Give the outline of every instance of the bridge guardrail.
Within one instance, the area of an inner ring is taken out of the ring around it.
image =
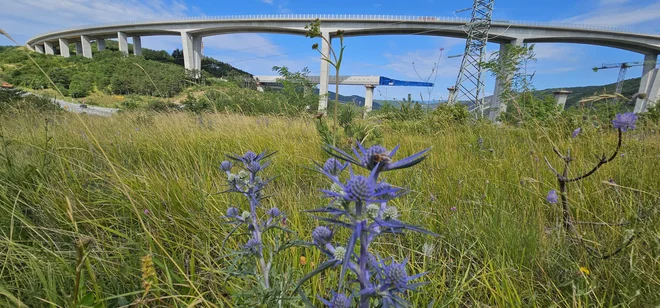
[[[312,19],[342,20],[393,21],[391,22],[406,21],[444,22],[469,23],[469,18],[426,16],[392,15],[343,14],[272,14],[270,15],[237,15],[215,16],[204,16],[175,18],[159,20],[135,21],[122,21],[107,23],[74,27],[47,33],[39,36],[46,36],[62,32],[123,25],[138,24],[171,23],[193,21],[211,21],[234,20],[314,20]],[[581,24],[521,21],[492,20],[493,24],[500,25],[523,25],[539,27],[556,27],[572,29],[594,30],[627,33],[658,35],[660,33],[646,32],[629,28]]]

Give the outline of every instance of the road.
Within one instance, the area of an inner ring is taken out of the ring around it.
[[[120,109],[112,108],[107,108],[103,107],[91,106],[81,107],[81,104],[77,103],[73,103],[58,99],[51,98],[54,102],[58,104],[61,108],[67,111],[75,113],[83,113],[101,116],[110,116],[118,111]],[[32,95],[44,97],[40,95],[32,93],[27,92],[23,95]]]

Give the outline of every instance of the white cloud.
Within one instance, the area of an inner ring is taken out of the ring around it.
[[[580,60],[582,55],[579,49],[572,45],[565,44],[545,43],[539,43],[534,45],[534,52],[536,60],[543,60],[566,61],[575,62]]]
[[[625,5],[628,1],[607,0],[601,2],[601,6],[587,13],[579,15],[564,20],[561,22],[596,25],[619,26],[631,26],[638,25],[654,21],[660,20],[660,1],[646,5],[640,6],[634,4],[630,5]]]
[[[273,0],[260,0],[264,3],[269,4],[273,4]]]

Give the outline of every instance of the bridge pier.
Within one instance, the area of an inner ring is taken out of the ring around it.
[[[36,44],[35,43],[34,48],[37,53],[39,53],[43,54],[44,52],[44,45],[42,44]]]
[[[556,103],[560,110],[564,110],[566,101],[569,94],[573,93],[572,91],[564,90],[560,90],[558,91],[554,91],[553,94],[557,101],[557,103]]]
[[[641,81],[638,93],[645,93],[646,95],[645,99],[637,98],[633,113],[647,112],[648,108],[654,106],[656,101],[658,98],[658,87],[660,87],[660,76],[658,76],[658,71],[655,67],[657,63],[658,53],[644,54],[644,62]]]
[[[198,36],[194,36],[188,32],[182,31],[181,33],[183,57],[184,57],[184,66],[187,70],[195,72],[193,78],[200,78],[201,62],[201,53],[202,37]]]
[[[96,40],[97,44],[97,47],[98,51],[104,51],[106,48],[106,43],[105,39],[98,39]]]
[[[70,52],[69,43],[67,39],[60,38],[59,40],[59,44],[60,54],[61,56],[66,58],[70,57]]]
[[[124,32],[118,32],[118,37],[119,51],[123,52],[126,55],[128,55],[128,37],[126,33]]]
[[[374,90],[376,86],[374,85],[365,85],[366,90],[365,99],[365,114],[364,114],[366,117],[366,114],[372,111],[373,105],[373,98]]]
[[[54,48],[53,43],[49,42],[44,42],[44,44],[45,54],[50,55],[54,55]]]
[[[507,110],[507,106],[505,102],[502,102],[501,97],[500,97],[502,93],[509,84],[513,76],[513,72],[500,72],[497,77],[494,90],[490,102],[489,115],[488,117],[490,121],[496,121],[499,115]],[[507,43],[501,43],[500,46],[498,59],[500,63],[500,70],[503,64],[503,60],[506,56],[508,46],[512,45],[517,47],[523,45],[523,39],[515,39]]]
[[[322,37],[326,39],[321,39],[321,53],[322,55],[320,71],[319,96],[319,100],[318,111],[326,116],[327,112],[328,96],[329,76],[329,72],[330,64],[323,59],[330,59],[330,45],[332,39],[329,32],[322,32]]]
[[[81,41],[82,55],[87,58],[92,58],[91,40],[90,40],[89,36],[83,35],[81,35]]]
[[[201,77],[201,71],[202,49],[202,37],[200,36],[195,36],[197,37],[193,37],[193,60],[194,68],[197,72],[196,78],[197,76],[197,78]]]
[[[133,43],[133,54],[138,56],[142,54],[141,41],[141,37],[139,36],[134,36],[132,37]]]
[[[76,54],[78,56],[82,56],[83,54],[82,46],[82,42],[75,42]]]

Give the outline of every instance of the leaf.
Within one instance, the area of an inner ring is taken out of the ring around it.
[[[337,265],[340,261],[338,260],[333,259],[325,262],[321,264],[316,268],[312,271],[301,278],[297,284],[295,290],[294,288],[294,292],[298,290],[304,282],[305,282],[320,273],[333,266]]]
[[[339,225],[347,228],[351,228],[352,226],[351,224],[347,223],[334,219],[317,216],[312,216],[313,218],[330,223]]]
[[[23,303],[11,293],[5,289],[0,285],[0,295],[2,295],[6,297],[15,304],[16,304],[16,307],[29,307]]]
[[[345,274],[348,268],[349,263],[354,250],[355,243],[360,236],[362,231],[362,223],[355,224],[355,229],[347,245],[342,267],[340,274],[339,283],[339,290],[341,290],[343,285]]]

